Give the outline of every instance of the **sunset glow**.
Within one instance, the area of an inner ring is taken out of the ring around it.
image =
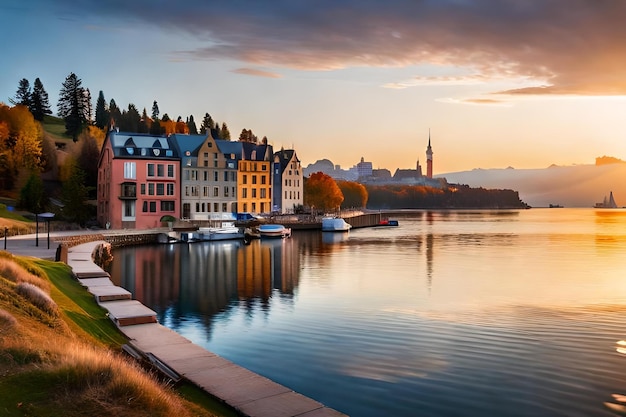
[[[40,78],[49,94],[54,111],[61,83],[70,72],[78,74],[94,99],[101,89],[107,101],[113,99],[124,109],[131,103],[141,110],[156,100],[162,112],[173,118],[193,116],[197,122],[208,112],[216,121],[226,123],[235,139],[245,127],[277,147],[295,148],[304,166],[324,157],[347,169],[363,158],[377,168],[414,168],[417,160],[424,161],[430,128],[435,164],[434,175],[476,168],[544,168],[550,165],[593,164],[595,157],[607,155],[626,160],[626,125],[622,122],[626,109],[626,46],[623,41],[626,34],[626,4],[622,1],[545,0],[528,1],[498,0],[403,2],[324,1],[320,2],[218,2],[194,0],[172,4],[142,0],[127,2],[8,0],[0,4],[0,33],[5,41],[3,65],[0,69],[0,101],[7,103],[15,94],[19,80]]]

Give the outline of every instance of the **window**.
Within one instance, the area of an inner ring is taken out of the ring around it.
[[[252,212],[255,213],[256,213],[256,203],[253,202],[251,205]]]
[[[258,189],[254,188],[252,190],[252,198],[257,198],[257,190]]]
[[[228,171],[224,171],[224,180],[226,183],[229,179]]]
[[[247,190],[248,192],[247,188],[242,188],[242,198],[245,198],[243,199],[247,198]],[[244,210],[245,212],[245,209]]]
[[[161,201],[160,205],[161,211],[172,212],[175,210],[175,202],[173,201]]]
[[[268,170],[267,169],[267,165],[266,164],[262,164],[261,166],[261,170],[264,171]]]
[[[231,176],[230,180],[234,182],[236,181],[236,173],[237,175],[236,171],[231,171],[230,174],[230,178]]]
[[[157,184],[156,193],[158,195],[162,195],[166,194],[164,192],[165,184],[161,183],[159,183]]]
[[[266,184],[266,176],[261,176],[261,184]]]
[[[195,186],[192,186],[191,189],[192,196],[196,196],[195,197],[199,196],[199,187]]]
[[[205,170],[203,173],[203,178],[205,182],[208,181],[208,171]]]
[[[236,187],[232,186],[234,187],[231,187],[232,195],[232,197],[236,197]]]
[[[147,176],[149,177],[153,177],[154,175],[154,164],[149,164],[151,163],[147,164]]]
[[[147,201],[144,201],[142,207],[142,212],[147,212],[148,210],[148,205]]]
[[[228,186],[224,186],[224,197],[229,197],[229,188]]]
[[[189,191],[189,187],[187,186],[185,186],[185,196],[189,196],[190,195]]]
[[[123,213],[122,220],[125,221],[134,221],[135,219],[135,200],[127,200],[123,201]]]
[[[154,195],[155,191],[154,190],[154,183],[149,183],[148,186],[148,195]]]
[[[184,171],[184,180],[189,181],[190,179],[190,170],[186,169]]]
[[[173,196],[175,193],[175,184],[169,183],[167,185],[167,195],[169,196]]]
[[[284,191],[285,195],[284,198],[287,199],[287,191],[286,190]]]
[[[242,179],[242,183],[245,184],[247,184],[247,175],[244,174]]]
[[[175,177],[174,176],[174,165],[168,164],[167,167],[167,176],[171,178]]]
[[[195,181],[198,179],[197,172],[198,174],[197,170],[191,170],[191,180]]]
[[[151,201],[150,203],[149,201],[149,211],[152,212],[156,212],[156,203],[155,201]]]
[[[204,197],[208,197],[209,195],[209,188],[208,186],[204,186],[203,189],[203,195]]]
[[[266,190],[265,188],[261,188],[260,191],[260,198],[266,198]]]
[[[196,213],[200,212],[200,203],[196,202]]]
[[[218,197],[219,195],[219,187],[213,187],[213,195],[214,197]]]
[[[125,162],[124,165],[124,178],[127,179],[136,179],[136,163],[134,162]]]
[[[258,176],[254,175],[252,177],[252,184],[257,184],[257,177]]]
[[[146,184],[141,184],[140,187],[140,191],[141,195],[145,195],[146,191]]]
[[[158,164],[157,167],[157,176],[162,177],[164,176],[164,165],[162,164]]]
[[[222,203],[222,212],[227,212],[227,203]]]
[[[214,180],[215,182],[219,181],[219,173],[216,169],[216,171],[214,171]]]
[[[121,193],[120,197],[125,198],[136,198],[136,183],[135,183],[126,182],[121,184]]]
[[[219,203],[214,203],[213,206],[213,211],[215,212],[219,212]]]

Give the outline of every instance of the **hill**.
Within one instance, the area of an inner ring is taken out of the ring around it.
[[[532,207],[546,207],[552,204],[559,204],[568,207],[593,207],[597,202],[601,202],[612,191],[619,206],[626,206],[626,163],[613,163],[612,164],[564,166],[553,166],[543,169],[477,169],[466,171],[441,174],[436,176],[446,178],[449,183],[464,184],[473,187],[479,187],[501,189],[512,189],[518,191],[521,199]]]

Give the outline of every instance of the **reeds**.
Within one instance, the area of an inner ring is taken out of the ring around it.
[[[52,316],[56,316],[60,313],[56,303],[46,292],[36,285],[26,282],[20,282],[15,289],[16,293],[24,297],[32,304],[44,312]]]
[[[6,256],[0,256],[0,276],[1,276],[17,284],[24,283],[28,283],[38,287],[49,294],[51,286],[49,282],[43,278],[43,271],[38,270],[36,266],[29,267],[29,270],[23,266],[18,264],[16,260]]]

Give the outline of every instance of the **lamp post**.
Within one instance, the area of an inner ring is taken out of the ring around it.
[[[36,213],[36,247],[40,246],[39,245],[38,230],[38,225],[39,213]]]
[[[50,222],[52,218],[53,218],[55,214],[53,213],[47,212],[39,215],[40,216],[46,221],[47,227],[47,248],[50,249]]]
[[[4,230],[4,250],[8,249],[7,248],[7,239],[8,231],[8,227],[5,227]]]

